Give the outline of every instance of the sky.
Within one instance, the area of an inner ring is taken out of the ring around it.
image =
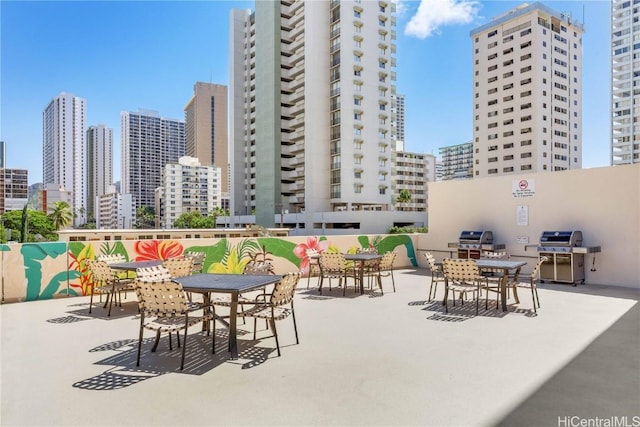
[[[103,124],[114,129],[114,181],[120,180],[120,115],[121,111],[155,110],[164,118],[184,120],[184,107],[193,94],[193,86],[198,81],[229,85],[229,13],[232,8],[254,9],[254,1],[50,1],[0,0],[0,139],[6,142],[7,168],[29,169],[29,184],[42,181],[42,113],[50,101],[64,91],[86,99],[86,126]],[[396,53],[397,93],[405,95],[405,151],[439,155],[439,148],[471,141],[473,133],[473,67],[471,31],[524,2],[518,1],[440,0],[398,1]],[[583,168],[610,166],[610,2],[606,0],[576,1],[552,1],[541,3],[584,24],[583,47]]]

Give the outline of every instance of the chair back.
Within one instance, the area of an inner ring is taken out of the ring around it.
[[[379,262],[378,267],[379,270],[392,270],[393,268],[394,261],[396,257],[396,253],[392,251],[388,252],[386,252],[382,257]]]
[[[109,266],[105,261],[92,260],[88,260],[87,263],[93,282],[99,284],[99,286],[104,286],[112,283],[115,279],[114,273]]]
[[[266,275],[273,274],[273,265],[269,262],[249,262],[245,267],[243,274],[248,275]]]
[[[136,269],[136,277],[141,280],[150,281],[156,282],[166,280],[170,280],[171,276],[170,271],[163,265],[159,265],[151,267],[142,267]]]
[[[358,248],[356,249],[356,253],[375,254],[379,253],[375,247],[361,247],[363,248]]]
[[[206,252],[184,252],[184,256],[192,259],[192,273],[202,273],[204,265],[204,260],[206,256]]]
[[[442,269],[437,265],[436,264],[435,258],[432,253],[428,252],[424,252],[424,256],[427,261],[430,270],[432,274],[440,274],[442,273]]]
[[[97,260],[106,262],[108,264],[126,262],[126,257],[122,254],[103,254],[97,256]]]
[[[182,315],[187,312],[188,307],[188,303],[186,295],[181,285],[171,280],[149,281],[147,280],[135,279],[135,289],[138,300],[139,308],[147,315],[159,317],[174,317]]]
[[[541,265],[549,260],[549,258],[545,256],[542,256],[534,267],[531,273],[531,282],[534,283],[539,279],[539,277]]]
[[[169,271],[170,277],[174,278],[190,276],[192,272],[193,262],[192,258],[188,257],[184,257],[182,258],[175,258],[164,260],[162,265]]]
[[[480,278],[480,272],[477,263],[474,259],[443,259],[443,272],[445,277],[450,280],[457,282],[472,282]]]
[[[339,253],[321,253],[319,257],[319,262],[322,274],[344,274],[346,266],[346,260],[343,254]]]
[[[291,272],[282,276],[281,280],[276,283],[270,297],[270,305],[275,306],[279,306],[287,304],[291,302],[295,294],[295,290],[301,277],[301,272]]]
[[[482,252],[482,257],[492,259],[509,259],[509,256],[507,252],[499,252],[486,251]]]

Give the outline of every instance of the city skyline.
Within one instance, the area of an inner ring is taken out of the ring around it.
[[[255,9],[252,1],[187,2],[25,2],[3,1],[1,5],[2,81],[1,139],[7,143],[7,167],[29,169],[29,183],[42,182],[42,114],[47,104],[63,91],[87,100],[86,127],[104,124],[114,130],[114,180],[120,180],[120,112],[142,108],[158,111],[161,117],[184,120],[184,108],[192,95],[193,85],[198,81],[228,85],[229,13],[232,8]],[[438,155],[438,148],[470,141],[473,135],[472,98],[472,47],[470,31],[522,3],[510,1],[482,1],[425,0],[420,2],[399,2],[397,20],[397,92],[406,96],[405,130],[407,151]],[[610,161],[610,6],[607,1],[548,1],[542,3],[559,12],[565,12],[584,24],[583,61],[583,167],[608,166]]]

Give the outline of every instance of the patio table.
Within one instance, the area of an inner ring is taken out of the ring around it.
[[[229,328],[229,339],[228,350],[231,354],[231,359],[234,360],[238,359],[238,351],[236,331],[237,331],[237,311],[238,301],[240,293],[252,291],[265,288],[268,285],[278,282],[282,277],[278,275],[256,275],[204,273],[172,279],[181,284],[183,288],[186,292],[191,292],[202,293],[205,306],[210,303],[210,293],[226,293],[231,295],[231,301],[228,326]]]
[[[481,271],[490,271],[501,270],[501,274],[502,274],[500,282],[501,307],[504,312],[508,311],[507,304],[507,288],[509,273],[510,271],[515,270],[519,272],[522,266],[526,265],[527,263],[523,261],[512,261],[504,259],[497,259],[481,258],[475,260],[478,266]],[[514,298],[519,302],[516,291],[514,288]],[[436,265],[442,265],[442,262],[437,262]]]
[[[364,273],[365,266],[368,261],[373,261],[381,259],[383,255],[372,253],[358,253],[354,254],[344,254],[344,258],[347,260],[354,261],[357,266],[360,284],[360,293],[364,295],[364,285],[363,281]]]

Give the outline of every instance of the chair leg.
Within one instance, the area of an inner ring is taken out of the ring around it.
[[[89,312],[91,315],[92,309],[92,304],[94,292],[94,286],[92,285],[90,286],[92,287],[90,299],[90,305]]]
[[[393,289],[394,293],[396,292],[395,283],[393,272],[393,270],[390,270],[390,274],[392,281]]]
[[[537,313],[536,306],[536,301],[535,297],[536,292],[534,287],[531,287],[532,297],[532,302],[534,310],[534,313]]]
[[[144,317],[145,316],[141,315],[141,321],[139,333],[139,339],[137,355],[137,361],[136,366],[140,366],[140,358],[143,335],[143,329],[144,331],[143,325]]]
[[[299,344],[299,341],[297,327],[295,315],[295,312],[292,304],[292,315],[294,327],[294,331],[296,339],[296,344]]]
[[[156,338],[153,346],[151,351],[154,352],[156,351],[160,338],[160,330],[158,330],[156,334]]]
[[[275,321],[272,317],[270,320],[271,329],[272,327],[273,331],[273,332],[276,343],[277,348],[277,352],[278,356],[281,356],[277,331]]]
[[[188,326],[187,328],[185,324],[184,340],[183,343],[182,353],[180,370],[182,371],[184,367],[184,362],[186,353],[186,349]]]

